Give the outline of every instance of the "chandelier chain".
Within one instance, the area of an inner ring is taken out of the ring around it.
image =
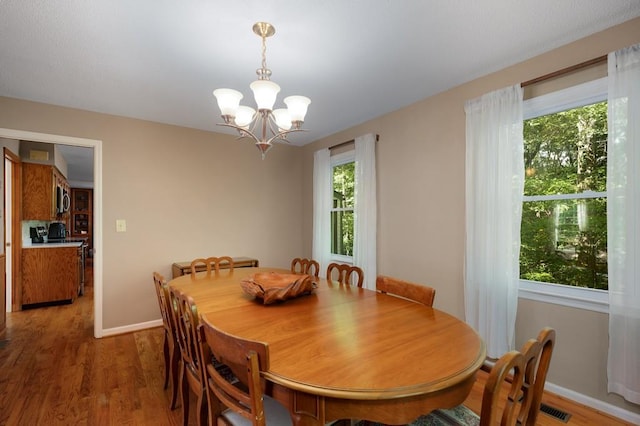
[[[266,57],[266,38],[264,34],[262,36],[262,68],[263,72],[262,74],[266,76],[266,80],[269,80],[269,76],[267,72]]]

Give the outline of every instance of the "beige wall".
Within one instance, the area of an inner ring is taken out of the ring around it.
[[[224,255],[257,257],[264,265],[288,267],[290,260],[302,251],[301,231],[302,227],[300,149],[282,145],[274,147],[263,162],[257,149],[249,141],[237,141],[231,136],[0,97],[0,127],[28,131],[101,140],[103,145],[103,229],[95,232],[102,232],[104,269],[103,329],[108,329],[160,319],[151,276],[156,270],[170,278],[170,263],[206,256]],[[115,219],[126,219],[127,233],[115,233]]]
[[[463,319],[464,207],[465,117],[464,102],[491,91],[553,72],[627,46],[640,42],[640,18],[624,24],[429,98],[403,109],[331,136],[304,147],[303,168],[304,206],[303,223],[305,231],[304,247],[307,253],[311,253],[312,223],[312,164],[314,151],[371,132],[380,136],[377,149],[378,198],[378,272],[431,285],[437,288],[435,306]],[[521,300],[518,312],[516,344],[521,345],[528,337],[534,337],[543,326],[550,325],[558,330],[557,349],[551,366],[549,382],[640,414],[640,406],[625,403],[620,397],[606,394],[607,316],[589,311]]]

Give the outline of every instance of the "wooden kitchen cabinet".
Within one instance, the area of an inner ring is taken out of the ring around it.
[[[69,215],[56,213],[56,188],[58,185],[65,188],[68,192],[69,188],[65,178],[58,170],[55,166],[30,163],[22,163],[23,180],[22,199],[23,220],[41,220],[45,221],[56,220],[63,220]]]
[[[23,248],[22,253],[23,276],[22,289],[22,305],[28,305],[64,301],[73,302],[77,297],[80,283],[79,256],[78,246],[66,246],[64,247]]]
[[[92,253],[92,226],[93,218],[92,209],[93,193],[92,189],[76,188],[71,188],[71,238],[79,238],[86,239],[89,253]]]

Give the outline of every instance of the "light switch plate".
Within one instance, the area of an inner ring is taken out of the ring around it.
[[[116,219],[116,232],[126,232],[126,220],[122,219],[118,219],[117,221]]]

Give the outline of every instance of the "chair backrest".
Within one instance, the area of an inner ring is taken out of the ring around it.
[[[337,281],[342,284],[352,285],[352,278],[354,274],[357,279],[357,286],[362,288],[364,277],[362,269],[356,266],[346,265],[347,264],[329,263],[327,270],[327,279]],[[337,271],[337,275],[336,279],[334,279],[334,271]]]
[[[267,344],[260,342],[245,339],[228,334],[218,329],[204,319],[199,327],[201,353],[203,357],[210,352],[220,363],[227,365],[233,374],[245,387],[235,385],[226,379],[212,363],[207,363],[203,369],[210,407],[214,407],[218,414],[225,406],[249,420],[253,425],[262,426],[266,424],[263,399],[263,389],[259,372],[269,369],[269,353]]]
[[[523,355],[524,361],[524,378],[522,386],[522,396],[520,399],[520,406],[518,417],[518,424],[524,426],[531,411],[534,393],[534,385],[536,368],[540,357],[542,345],[535,339],[529,339],[523,346],[520,351]]]
[[[518,399],[522,393],[521,389],[524,382],[525,368],[523,354],[517,351],[510,351],[501,356],[491,370],[485,384],[482,400],[482,404],[480,418],[480,426],[495,426],[500,418],[500,426],[512,426],[516,424],[518,420],[518,411],[520,407]],[[501,393],[506,382],[510,382],[503,409],[501,413],[499,409],[502,405],[501,401]],[[509,375],[513,369],[513,376]]]
[[[219,257],[214,257],[202,258],[194,259],[191,263],[191,273],[193,277],[197,271],[197,267],[200,265],[205,265],[207,274],[208,273],[209,275],[212,271],[212,267],[215,272],[219,272],[221,263],[226,263],[229,267],[225,269],[233,270],[234,266],[233,259],[229,256],[223,256]]]
[[[315,277],[319,277],[320,266],[318,262],[312,259],[302,258],[294,258],[291,263],[291,273],[314,275]]]
[[[171,303],[178,308],[175,313],[176,333],[176,337],[180,350],[185,373],[190,375],[189,379],[190,383],[194,380],[203,386],[199,347],[198,343],[197,330],[199,321],[197,309],[191,296],[185,294],[174,288],[170,288]]]
[[[154,272],[153,274],[154,284],[163,322],[163,326],[167,335],[167,338],[175,341],[175,326],[174,317],[170,310],[171,308],[169,290],[165,279],[161,274]]]
[[[433,306],[435,295],[435,290],[434,288],[401,280],[385,276],[379,275],[376,279],[376,287],[378,291],[401,297],[406,298],[430,307]]]
[[[521,420],[523,425],[534,426],[539,412],[547,374],[549,367],[554,346],[556,334],[554,329],[549,327],[545,327],[539,333],[536,340],[538,353],[535,362],[531,366],[527,365],[527,370],[532,369],[528,371],[525,380],[529,381],[528,387],[531,393],[530,404],[526,413],[526,417]]]

